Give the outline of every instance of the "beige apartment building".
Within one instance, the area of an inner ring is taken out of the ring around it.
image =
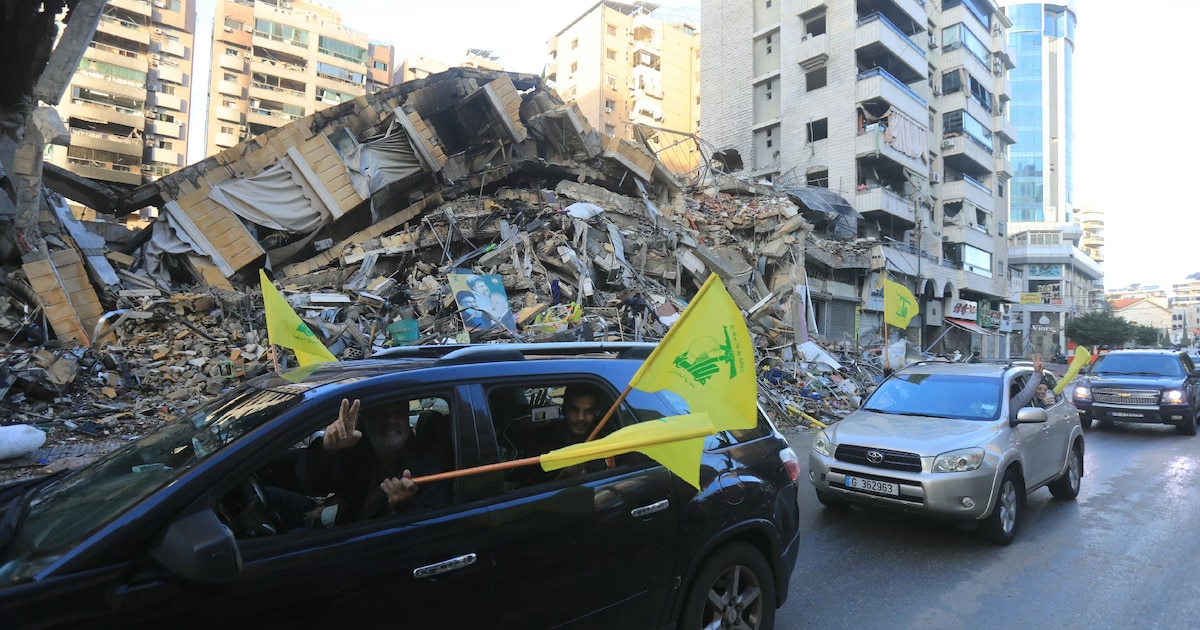
[[[317,4],[279,0],[218,0],[215,13],[206,136],[206,156],[231,148],[246,138],[289,123],[320,110],[390,85],[394,59],[394,46],[371,40],[367,34],[343,26],[340,12]]]
[[[729,171],[791,190],[826,189],[843,198],[854,211],[839,219],[839,230],[879,243],[869,270],[809,263],[809,287],[821,332],[837,342],[866,329],[880,330],[882,302],[869,285],[881,272],[910,287],[922,307],[903,336],[928,348],[938,339],[957,349],[982,350],[987,358],[1003,356],[1001,305],[1022,287],[1005,254],[1006,203],[1002,194],[1012,173],[1008,148],[1017,138],[1008,116],[1009,95],[1008,72],[1014,66],[1005,33],[1010,22],[992,0],[863,0],[856,2],[821,0],[729,2],[702,0],[705,42],[719,42],[720,49],[706,50],[701,63],[702,135]]]
[[[392,80],[394,86],[408,81],[426,78],[431,75],[445,71],[453,67],[477,68],[492,70],[504,70],[498,59],[490,51],[479,49],[468,49],[460,63],[454,64],[434,59],[418,52],[410,51],[401,58],[397,57],[396,66]]]
[[[648,3],[628,3],[601,1],[585,12],[548,41],[551,62],[546,75],[563,99],[577,104],[592,126],[610,136],[632,140],[636,139],[635,127],[642,124],[653,148],[662,149],[658,157],[674,172],[688,172],[699,162],[699,153],[685,149],[676,151],[654,145],[668,142],[654,135],[654,129],[696,134],[700,120],[700,34],[698,28],[686,22],[666,23],[653,16],[656,5]]]
[[[108,0],[91,42],[84,52],[66,93],[56,108],[70,132],[70,146],[46,146],[45,160],[86,178],[134,187],[182,167],[186,156],[191,95],[195,23],[195,0]]]

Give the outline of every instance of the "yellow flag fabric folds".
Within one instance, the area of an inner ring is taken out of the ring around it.
[[[293,349],[301,366],[324,362],[333,362],[338,361],[317,338],[308,326],[303,322],[268,278],[264,270],[260,268],[260,279],[267,324],[269,343]]]
[[[1075,354],[1069,366],[1067,371],[1054,387],[1053,391],[1056,395],[1060,394],[1065,388],[1078,374],[1084,366],[1090,363],[1091,358],[1091,354],[1083,345],[1077,346]]]
[[[717,276],[711,274],[691,303],[630,381],[630,386],[648,392],[668,390],[685,399],[692,413],[708,413],[716,430],[753,428],[757,423],[757,386],[753,345],[743,315]]]
[[[917,301],[909,289],[903,285],[890,280],[884,279],[884,294],[885,320],[887,324],[905,329],[911,320],[917,313]]]
[[[646,421],[622,428],[603,438],[573,445],[552,451],[541,456],[540,461],[543,470],[551,471],[593,460],[605,458],[634,451],[643,452],[699,491],[699,472],[705,437],[717,432],[708,413],[695,413]]]

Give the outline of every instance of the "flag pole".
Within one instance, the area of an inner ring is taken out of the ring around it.
[[[589,442],[596,438],[602,429],[632,389],[632,385],[627,385],[624,390],[617,399],[600,420],[584,442]]]
[[[889,331],[887,319],[887,285],[888,279],[886,269],[883,274],[884,304],[883,327],[883,353],[885,374],[891,371],[889,345]]]
[[[412,478],[413,482],[417,484],[437,481],[496,471],[525,466],[534,465],[540,463],[541,455],[509,461],[487,464],[469,468],[448,471]]]

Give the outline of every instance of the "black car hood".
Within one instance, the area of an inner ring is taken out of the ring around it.
[[[1182,387],[1186,379],[1183,375],[1175,377],[1127,374],[1107,374],[1103,375],[1085,375],[1082,380],[1094,387],[1115,386],[1128,386],[1162,388]]]

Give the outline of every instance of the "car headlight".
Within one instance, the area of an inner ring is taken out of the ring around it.
[[[1182,391],[1177,389],[1170,390],[1166,390],[1162,392],[1162,402],[1168,404],[1182,404],[1184,401],[1184,395]]]
[[[828,457],[833,457],[833,453],[836,447],[831,442],[826,432],[823,429],[816,437],[813,442],[812,445],[813,450],[822,455]]]
[[[1076,400],[1091,401],[1091,396],[1090,387],[1083,385],[1079,385],[1074,388],[1073,396]]]
[[[935,459],[932,468],[932,472],[961,472],[974,470],[980,467],[985,455],[984,448],[974,447],[952,451],[938,455]]]

